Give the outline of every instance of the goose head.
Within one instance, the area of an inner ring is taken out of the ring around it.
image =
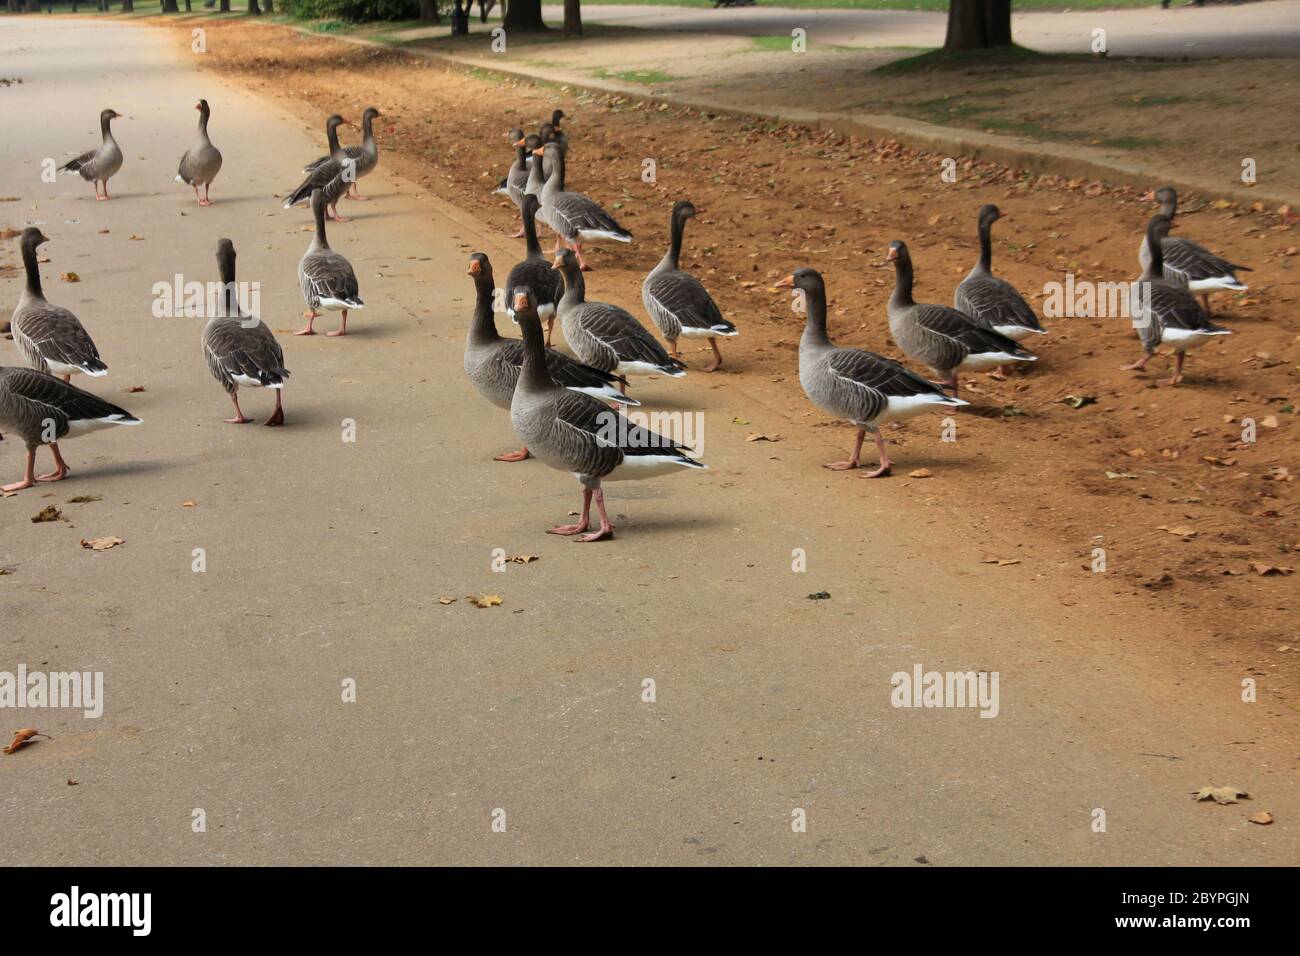
[[[524,133],[521,128],[515,127],[506,132],[506,136],[512,146],[519,146],[524,138]]]
[[[201,99],[196,102],[194,108],[205,116],[210,114],[210,108],[206,99]]]
[[[106,128],[110,121],[117,118],[123,118],[122,115],[115,110],[111,109],[105,109],[101,111],[100,118],[101,126]]]
[[[687,200],[681,200],[674,204],[672,212],[672,217],[674,221],[680,220],[683,221],[693,217],[697,214],[697,210],[693,203]]]
[[[570,249],[562,249],[554,258],[552,268],[561,272],[564,277],[567,286],[572,278],[581,275],[575,253]]]
[[[487,254],[477,252],[470,255],[468,265],[467,274],[474,278],[476,284],[491,284],[493,280],[492,266]]]
[[[337,130],[337,128],[345,123],[344,118],[338,114],[332,114],[327,120],[326,127],[330,130]]]
[[[46,242],[50,241],[48,237],[43,234],[40,229],[33,227],[28,227],[23,230],[20,240],[20,246],[25,249],[28,248],[34,249]]]
[[[536,299],[531,287],[526,285],[515,286],[512,292],[512,308],[515,313],[517,322],[520,315],[525,315],[531,312],[535,314],[536,310]]]
[[[807,293],[824,293],[824,279],[818,271],[809,267],[804,267],[796,270],[791,274],[775,282],[775,288],[782,289],[799,289]]]
[[[987,204],[980,208],[978,215],[978,221],[981,228],[988,227],[1000,219],[1006,219],[1011,217],[1001,212],[999,208],[993,204]]]

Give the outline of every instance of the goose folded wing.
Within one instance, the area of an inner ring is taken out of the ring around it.
[[[636,424],[601,401],[577,392],[567,391],[557,398],[556,407],[557,435],[565,436],[564,440],[575,447],[584,446],[591,465],[605,466],[599,470],[589,466],[591,473],[604,474],[616,467],[623,456],[664,455],[686,458],[684,446],[668,438]]]
[[[555,196],[549,206],[549,211],[562,227],[560,231],[567,236],[575,236],[582,230],[586,230],[617,233],[627,233],[619,223],[596,202],[583,194],[564,192]]]
[[[734,325],[724,318],[720,310],[701,282],[695,277],[682,271],[673,271],[655,276],[651,279],[647,293],[660,309],[674,317],[683,328],[735,331]]]
[[[96,148],[88,151],[70,160],[58,169],[76,172],[91,162],[100,151]]]
[[[1017,343],[1003,335],[978,327],[957,311],[936,305],[918,306],[917,323],[927,330],[963,347],[971,354],[1002,352],[1010,354],[1022,354],[1026,352]]]
[[[1236,265],[1212,253],[1202,246],[1190,240],[1179,238],[1168,238],[1161,245],[1165,271],[1174,273],[1185,282],[1224,277],[1232,275],[1236,271],[1250,271],[1248,267]]]
[[[671,358],[663,347],[629,312],[617,307],[603,304],[598,308],[587,308],[581,316],[582,327],[603,345],[613,351],[619,361],[636,361],[658,366],[674,366],[678,364]]]
[[[1193,295],[1183,288],[1164,283],[1149,283],[1145,288],[1150,288],[1151,310],[1162,326],[1195,331],[1210,331],[1216,328],[1208,320],[1203,310]]]
[[[60,379],[32,369],[18,368],[5,368],[3,386],[16,398],[40,409],[42,414],[54,418],[61,434],[66,421],[94,420],[114,416],[121,416],[129,420],[135,418],[123,409],[91,393],[65,383]]]
[[[340,301],[356,299],[359,294],[359,285],[352,267],[345,257],[331,251],[328,255],[323,254],[310,257],[302,264],[303,271],[311,285],[313,291],[318,297],[335,299]]]
[[[78,368],[96,368],[102,365],[99,353],[93,341],[78,319],[67,310],[57,307],[49,307],[24,318],[23,327],[25,333],[43,359]]]
[[[989,326],[1010,325],[1040,330],[1041,325],[1035,312],[1011,284],[990,275],[978,275],[967,278],[959,287],[958,292],[964,308],[981,324]]]

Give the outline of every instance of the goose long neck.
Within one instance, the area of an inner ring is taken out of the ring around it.
[[[100,121],[102,138],[104,142],[114,141],[110,126],[112,118],[111,116],[103,116]]]
[[[544,254],[538,237],[535,216],[535,208],[530,207],[524,210],[522,217],[526,243],[526,252],[527,258],[542,257]]]
[[[494,286],[493,277],[490,271],[485,270],[475,275],[476,303],[470,330],[470,339],[477,344],[484,344],[496,341],[500,338],[495,325],[493,308]]]
[[[221,297],[224,309],[223,316],[236,316],[240,314],[235,282],[235,268],[233,259],[228,261],[220,257],[218,261],[219,271],[219,276],[222,287]]]
[[[30,296],[43,299],[43,295],[36,251],[36,242],[23,242],[21,250],[26,274],[26,291]]]
[[[1172,221],[1175,215],[1177,202],[1176,197],[1170,197],[1166,196],[1161,202],[1161,214]]]
[[[523,358],[518,386],[526,392],[539,392],[554,388],[555,384],[547,371],[545,349],[540,321],[534,312],[530,315],[520,316],[520,322],[523,338]]]
[[[580,269],[575,266],[563,270],[565,286],[565,292],[562,300],[567,307],[585,303],[585,280]]]
[[[980,245],[979,266],[985,271],[989,271],[991,267],[991,222],[987,220],[981,220],[978,228]]]
[[[907,253],[902,253],[895,260],[896,283],[891,298],[892,302],[899,305],[914,305],[913,294],[913,269],[910,257]]]
[[[325,202],[313,203],[313,211],[315,222],[315,236],[314,240],[315,244],[322,248],[328,248],[328,242],[326,237],[325,216]]]
[[[674,215],[671,222],[670,233],[670,244],[665,258],[673,270],[678,268],[683,241],[686,216]]]
[[[208,124],[210,115],[210,111],[205,108],[200,110],[200,115],[198,128],[200,137],[204,139],[208,139]]]
[[[374,139],[373,134],[373,115],[368,113],[363,116],[363,143],[368,145],[373,143]]]
[[[563,151],[555,149],[550,151],[552,155],[552,172],[546,183],[546,187],[562,193],[565,189],[565,168]]]
[[[527,150],[525,146],[518,146],[516,149],[516,160],[514,166],[515,171],[524,171],[527,167]]]
[[[327,137],[329,152],[331,156],[339,152],[341,148],[337,128],[337,124],[331,123],[327,125]]]
[[[806,323],[803,338],[806,343],[813,344],[829,344],[827,333],[827,303],[824,285],[818,283],[805,290]]]
[[[1153,220],[1149,225],[1147,231],[1147,245],[1149,253],[1149,260],[1144,278],[1160,278],[1163,273],[1163,258],[1162,237],[1159,227],[1158,220]]]

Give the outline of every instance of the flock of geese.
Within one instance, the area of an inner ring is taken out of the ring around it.
[[[521,327],[522,339],[500,336],[494,319],[499,293],[489,256],[477,251],[468,260],[476,301],[463,356],[470,383],[492,404],[508,411],[523,448],[495,456],[500,461],[538,460],[577,477],[583,491],[580,520],[548,530],[589,542],[613,536],[604,501],[603,482],[705,468],[687,447],[633,422],[623,411],[640,403],[627,394],[630,375],[684,376],[687,370],[678,347],[680,338],[706,338],[713,352],[706,373],[723,365],[717,339],[738,335],[699,278],[680,268],[685,226],[698,210],[684,199],[671,208],[667,251],[642,284],[642,306],[668,344],[667,349],[627,308],[587,298],[584,243],[631,242],[633,236],[598,202],[565,183],[569,141],[559,109],[533,133],[509,131],[514,161],[496,189],[519,209],[525,257],[511,268],[503,288],[505,311]],[[931,379],[875,352],[836,346],[828,336],[826,289],[820,272],[803,267],[775,284],[798,294],[806,319],[798,353],[800,383],[812,404],[857,428],[851,457],[824,466],[835,470],[858,469],[865,435],[872,432],[880,461],[862,477],[889,476],[892,466],[880,428],[929,411],[961,407],[959,374],[985,371],[1002,378],[1007,368],[1036,361],[1023,342],[1045,332],[1034,310],[1014,286],[992,273],[992,225],[1007,216],[988,204],[978,212],[979,258],[954,292],[953,307],[914,301],[912,257],[905,242],[891,241],[887,254],[896,272],[887,312],[891,337],[904,354],[933,372]],[[76,315],[44,299],[36,250],[48,238],[33,226],[20,235],[26,282],[11,322],[14,341],[30,368],[0,367],[0,430],[18,433],[28,447],[24,479],[2,487],[7,493],[67,476],[57,440],[106,427],[140,424],[129,412],[69,383],[73,374],[102,377],[108,368]],[[1162,344],[1176,355],[1172,385],[1181,381],[1185,353],[1230,332],[1209,321],[1209,291],[1246,289],[1235,273],[1246,270],[1186,239],[1169,237],[1178,197],[1166,186],[1149,196],[1161,204],[1142,240],[1134,322],[1145,353],[1128,368],[1142,369]],[[356,183],[379,164],[372,123],[381,113],[370,107],[362,114],[362,144],[342,147],[337,133],[344,119],[336,114],[325,123],[329,153],[303,168],[304,180],[283,200],[285,209],[308,202],[315,221],[314,235],[298,267],[308,324],[294,334],[310,335],[321,310],[341,312],[338,336],[347,334],[347,313],[364,308],[356,276],[348,260],[328,245],[326,221],[347,222],[336,210],[341,197],[363,200]],[[216,250],[222,292],[201,337],[206,363],[235,406],[230,423],[247,423],[237,397],[241,387],[273,389],[277,405],[265,425],[283,425],[282,389],[289,375],[281,346],[264,322],[243,312],[236,293],[234,245],[222,238]],[[199,206],[210,206],[209,190],[223,163],[208,134],[209,104],[200,99],[198,139],[180,160],[176,181],[193,187]],[[116,111],[101,112],[102,144],[59,167],[94,184],[97,200],[109,201],[108,180],[122,167],[123,155],[110,130]],[[38,446],[50,445],[55,471],[34,475]],[[550,347],[556,318],[573,357]],[[554,232],[554,248],[546,254],[538,237],[539,222]],[[593,500],[600,526],[588,533]]]

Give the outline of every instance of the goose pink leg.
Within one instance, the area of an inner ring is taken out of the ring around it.
[[[824,468],[837,471],[842,470],[851,470],[859,467],[861,450],[865,437],[865,429],[858,429],[856,436],[853,451],[850,458],[846,461],[841,461],[833,462],[823,465]]]
[[[35,477],[37,481],[56,481],[61,480],[66,477],[70,470],[62,456],[60,451],[56,443],[50,443],[50,447],[55,463],[55,471]]]
[[[31,487],[35,484],[36,480],[34,472],[35,466],[35,448],[29,448],[26,461],[24,478],[17,482],[0,486],[0,491],[7,492],[14,492]]]

